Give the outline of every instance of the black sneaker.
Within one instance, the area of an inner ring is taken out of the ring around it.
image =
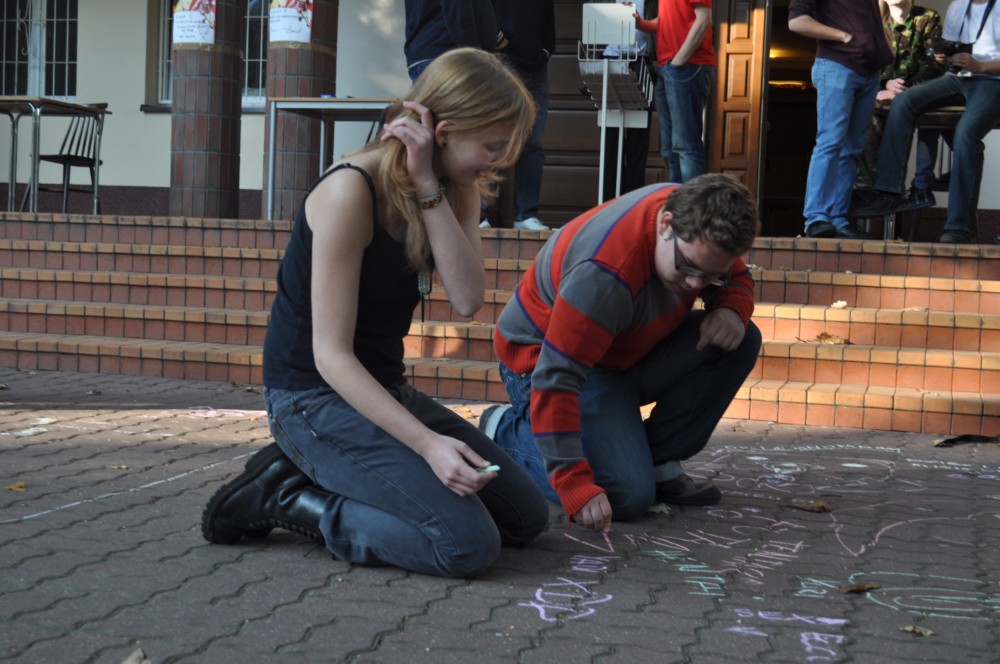
[[[848,223],[845,227],[836,229],[836,237],[840,238],[857,239],[871,239],[871,235],[867,232],[859,228],[856,224]]]
[[[977,244],[977,239],[971,232],[960,230],[945,230],[940,237],[939,242],[953,244]]]
[[[911,187],[906,198],[908,211],[930,207],[936,205],[936,199],[934,193],[929,189],[920,189]]]
[[[679,505],[694,506],[705,506],[717,504],[721,499],[721,492],[710,482],[706,480],[696,480],[685,474],[676,478],[656,484],[656,497],[659,502]]]
[[[907,209],[907,200],[905,197],[885,192],[878,192],[876,199],[869,205],[855,211],[855,215],[861,218],[886,216]]]
[[[478,426],[479,430],[485,434],[489,438],[493,440],[500,420],[503,414],[506,410],[510,409],[510,405],[493,405],[484,410],[480,418]]]
[[[805,230],[807,237],[814,238],[830,238],[835,237],[837,233],[837,229],[832,223],[824,221],[816,221],[806,224]]]

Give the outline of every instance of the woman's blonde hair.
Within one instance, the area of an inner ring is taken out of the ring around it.
[[[521,81],[497,56],[473,48],[461,48],[444,53],[429,64],[402,100],[398,100],[389,107],[385,119],[387,124],[400,117],[410,116],[419,121],[417,114],[401,105],[403,101],[417,102],[431,111],[435,127],[441,121],[448,121],[445,132],[476,131],[507,123],[513,123],[513,130],[506,153],[495,163],[497,170],[513,166],[531,130],[536,113],[535,104]],[[406,168],[406,147],[401,141],[393,140],[383,143],[377,138],[363,148],[362,152],[384,149],[375,178],[379,195],[379,211],[384,224],[391,229],[405,227],[407,257],[413,267],[420,270],[430,268],[431,253],[420,211],[415,200],[416,193]],[[478,184],[480,195],[488,200],[496,196],[489,184],[500,179],[495,173],[482,178]],[[448,188],[446,195],[457,216],[467,215],[470,211],[460,209],[459,201],[463,200],[453,188]]]

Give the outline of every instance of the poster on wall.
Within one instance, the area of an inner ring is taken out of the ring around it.
[[[215,38],[216,0],[177,0],[173,10],[172,23],[172,38],[174,43],[215,44]]]
[[[314,4],[312,0],[271,0],[269,11],[269,42],[281,42],[288,41],[309,43],[311,39],[311,28]]]

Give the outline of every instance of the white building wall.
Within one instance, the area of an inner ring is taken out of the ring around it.
[[[147,34],[149,25],[156,18],[147,14],[155,11],[155,4],[133,0],[103,0],[80,3],[77,101],[82,103],[107,102],[112,114],[106,117],[102,146],[103,163],[100,174],[101,185],[165,187],[170,185],[170,145],[171,117],[169,113],[144,113],[139,109],[145,101]],[[43,140],[55,151],[62,133],[55,129],[61,119],[43,120]],[[58,167],[42,164],[42,181],[57,181]],[[28,172],[27,139],[22,138],[21,146],[23,167],[19,166],[19,174]]]

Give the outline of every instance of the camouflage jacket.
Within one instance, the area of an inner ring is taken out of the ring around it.
[[[927,52],[928,45],[942,36],[942,21],[940,15],[934,10],[914,5],[904,24],[896,24],[891,16],[886,17],[885,28],[891,39],[890,45],[895,55],[894,61],[883,70],[881,78],[881,87],[885,87],[887,81],[899,78],[904,79],[906,85],[910,86],[942,75],[947,67],[945,63],[937,63]]]

